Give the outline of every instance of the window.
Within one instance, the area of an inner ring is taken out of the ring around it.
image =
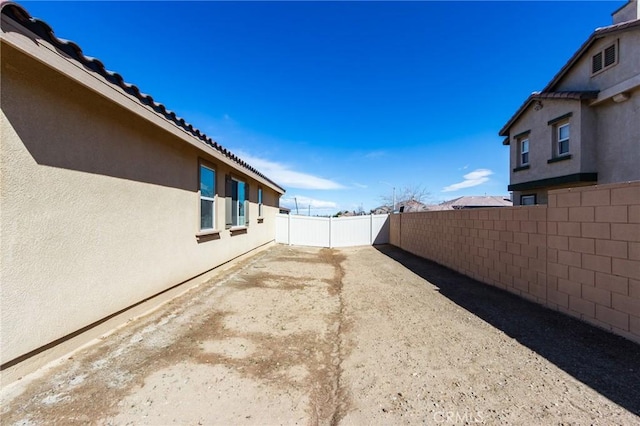
[[[520,140],[520,165],[525,165],[529,164],[529,140],[530,139],[527,138]]]
[[[263,192],[262,188],[258,188],[258,216],[261,217],[263,216]]]
[[[568,113],[548,121],[548,125],[551,126],[551,158],[546,162],[549,164],[572,159],[570,152],[570,120],[574,112],[570,112]]]
[[[535,205],[536,203],[536,196],[535,194],[533,195],[522,195],[520,201],[520,205]]]
[[[215,219],[214,207],[215,195],[215,171],[211,168],[200,164],[199,180],[200,206],[200,230],[210,230],[214,229]]]
[[[569,123],[565,123],[557,126],[557,144],[558,146],[557,151],[559,156],[569,154],[569,144],[570,130]]]
[[[245,204],[246,190],[246,184],[239,180],[233,179],[232,182],[232,226],[245,226],[246,224]]]
[[[226,228],[248,226],[249,222],[248,218],[249,214],[248,208],[249,204],[248,198],[249,192],[249,185],[243,181],[239,179],[227,176],[226,183],[226,206],[225,210],[226,216]]]
[[[617,48],[616,42],[615,44],[610,45],[598,52],[592,56],[592,75],[597,74],[606,69],[618,63]]]

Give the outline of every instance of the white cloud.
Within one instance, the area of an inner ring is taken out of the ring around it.
[[[363,189],[367,189],[368,187],[368,185],[362,184],[355,182],[353,182],[353,186],[357,187],[355,188]]]
[[[372,151],[364,155],[365,158],[369,159],[373,159],[382,157],[386,155],[386,152],[382,150],[375,150],[377,151]]]
[[[330,201],[319,200],[303,196],[295,196],[293,197],[280,198],[281,205],[285,206],[285,207],[294,209],[297,199],[298,207],[303,210],[307,209],[309,206],[313,209],[337,209],[337,203]]]
[[[494,173],[488,169],[477,169],[464,175],[464,181],[450,185],[443,188],[441,192],[449,192],[456,191],[461,189],[468,188],[480,185],[488,181],[490,175]]]
[[[305,189],[326,190],[343,189],[344,186],[334,181],[309,174],[292,170],[286,165],[279,163],[238,152],[238,156],[281,186],[292,188]]]

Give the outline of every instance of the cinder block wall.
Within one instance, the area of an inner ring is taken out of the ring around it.
[[[391,216],[390,243],[411,253],[434,261],[482,282],[504,289],[551,308],[581,319],[640,343],[640,182],[625,183],[549,191],[549,205],[543,206],[409,213]]]

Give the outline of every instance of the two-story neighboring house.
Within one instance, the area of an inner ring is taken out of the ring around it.
[[[513,191],[513,205],[546,204],[548,191],[559,188],[640,180],[640,3],[636,0],[631,0],[613,14],[613,25],[596,29],[543,90],[531,94],[500,131],[500,135],[505,137],[503,144],[510,146],[510,180],[509,191]]]

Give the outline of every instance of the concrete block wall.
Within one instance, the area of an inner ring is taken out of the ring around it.
[[[426,212],[391,215],[390,243],[411,253],[429,259],[480,281],[506,290],[551,308],[581,319],[640,343],[640,182],[634,182],[550,191],[548,206],[525,206],[506,208]]]

